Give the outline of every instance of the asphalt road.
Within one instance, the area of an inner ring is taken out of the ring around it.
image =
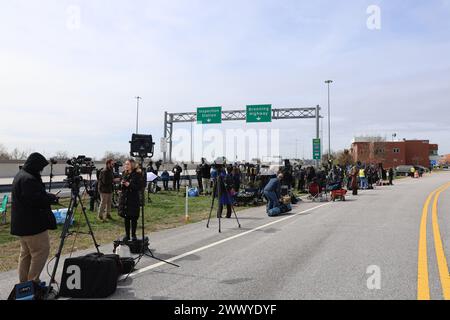
[[[361,191],[357,197],[349,196],[346,202],[336,202],[314,203],[305,201],[296,206],[290,215],[272,218],[266,216],[263,208],[254,208],[238,213],[242,228],[238,228],[235,219],[223,220],[223,233],[217,233],[217,220],[213,220],[208,230],[203,222],[151,234],[151,246],[156,256],[180,264],[180,269],[145,257],[138,265],[139,269],[127,279],[120,282],[116,292],[110,299],[365,299],[418,299],[418,277],[427,277],[429,291],[431,299],[444,299],[442,284],[446,285],[449,271],[444,272],[442,258],[437,259],[435,252],[436,235],[433,231],[431,206],[426,221],[425,249],[421,252],[426,254],[427,274],[419,269],[419,236],[424,234],[420,226],[425,201],[432,191],[450,181],[450,171],[425,176],[421,179],[404,179],[396,181],[394,186],[378,187],[374,190]],[[437,204],[438,227],[443,245],[443,257],[450,257],[450,188],[443,191]],[[16,274],[12,271],[0,275],[0,298],[5,298],[15,280]],[[111,250],[111,246],[105,246],[104,251]],[[438,268],[438,261],[441,266],[441,275]]]

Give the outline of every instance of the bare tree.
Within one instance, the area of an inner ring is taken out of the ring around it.
[[[55,158],[57,160],[64,160],[69,159],[69,155],[67,151],[58,151],[54,154],[56,155],[52,158]]]
[[[337,157],[336,160],[337,164],[344,166],[352,165],[354,163],[353,158],[350,152],[350,150],[346,149],[344,149],[344,150],[337,153]]]
[[[13,160],[25,160],[28,156],[28,152],[26,151],[18,150],[20,149],[16,148],[10,153],[10,159]]]
[[[100,160],[105,161],[108,159],[113,159],[117,161],[118,160],[123,162],[127,160],[127,159],[131,157],[128,154],[119,152],[107,151],[106,151],[102,159]]]
[[[1,144],[0,145],[0,160],[10,160],[10,156],[6,148]]]

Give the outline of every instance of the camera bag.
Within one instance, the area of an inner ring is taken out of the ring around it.
[[[120,268],[120,261],[118,255],[105,255],[101,253],[95,253],[73,258],[65,259],[61,282],[60,296],[74,298],[104,298],[109,296],[114,293],[117,287],[118,276],[121,272]]]

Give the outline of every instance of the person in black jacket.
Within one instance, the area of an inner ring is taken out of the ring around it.
[[[119,215],[125,219],[125,229],[126,235],[124,241],[130,241],[130,226],[131,228],[131,238],[133,241],[137,240],[136,233],[137,223],[140,213],[140,208],[143,178],[142,180],[142,172],[138,171],[136,163],[133,159],[130,159],[125,162],[124,166],[125,170],[122,175],[122,189],[119,210],[120,211]]]
[[[211,181],[211,166],[207,163],[205,158],[202,158],[200,167],[202,182],[203,191],[205,195],[209,195],[211,192],[211,187],[210,189]]]
[[[45,187],[41,178],[41,172],[49,163],[44,156],[38,153],[32,153],[28,158],[19,173],[15,176],[12,187],[11,231],[11,234],[19,237],[21,247],[18,270],[20,283],[33,280],[38,281],[49,255],[50,249],[48,230],[56,229],[56,221],[51,210],[51,204],[58,203],[58,198],[54,195],[46,192]]]
[[[174,175],[173,176],[173,190],[177,190],[178,191],[180,190],[180,186],[181,174],[183,170],[182,170],[181,166],[177,163],[173,169],[172,171]]]
[[[99,208],[98,214],[98,218],[102,221],[106,219],[112,219],[111,214],[111,209],[113,188],[114,172],[113,174],[114,162],[112,159],[108,159],[105,164],[105,168],[101,172],[99,178],[98,184],[98,188],[100,193],[101,201]]]
[[[201,170],[201,166],[199,163],[196,167],[196,174],[198,186],[198,190],[201,195],[203,192],[202,177]]]

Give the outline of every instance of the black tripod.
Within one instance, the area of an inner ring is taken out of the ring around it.
[[[221,170],[218,170],[217,175],[218,173],[218,177],[216,177],[213,181],[213,194],[212,198],[210,211],[208,219],[207,226],[205,227],[209,228],[209,226],[213,209],[214,205],[214,201],[216,197],[216,193],[217,195],[219,203],[221,198],[224,191],[226,195],[228,200],[231,204],[232,212],[233,212],[239,228],[241,228],[241,226],[237,215],[234,208],[231,197],[227,191],[225,189],[225,185],[223,181],[223,177],[221,175]],[[217,215],[219,222],[219,233],[221,233],[221,213],[219,213],[219,207]]]
[[[166,263],[177,267],[181,267],[179,265],[172,263],[162,259],[155,256],[149,247],[149,242],[148,237],[145,237],[145,224],[144,220],[145,206],[144,187],[143,189],[142,187],[140,197],[141,217],[142,239],[142,244],[141,251],[139,254],[139,256],[134,259],[137,262],[134,264],[138,264],[143,256],[146,256]],[[144,157],[141,157],[140,162],[141,168],[145,174],[146,170],[144,170]]]
[[[48,191],[50,194],[52,186],[52,181],[54,177],[53,172],[53,163],[54,165],[53,161],[50,161],[50,172],[49,187],[49,191]]]
[[[69,185],[71,189],[71,197],[63,228],[61,234],[60,238],[60,242],[57,253],[55,255],[56,260],[53,269],[48,289],[48,294],[52,288],[51,285],[55,282],[55,278],[59,262],[66,238],[74,233],[78,231],[72,232],[69,231],[71,223],[73,219],[78,204],[81,204],[81,209],[86,221],[89,231],[87,234],[91,235],[93,241],[96,249],[97,253],[100,253],[98,244],[96,240],[86,213],[86,210],[82,202],[80,194],[80,184],[83,179],[79,176],[69,179]]]

